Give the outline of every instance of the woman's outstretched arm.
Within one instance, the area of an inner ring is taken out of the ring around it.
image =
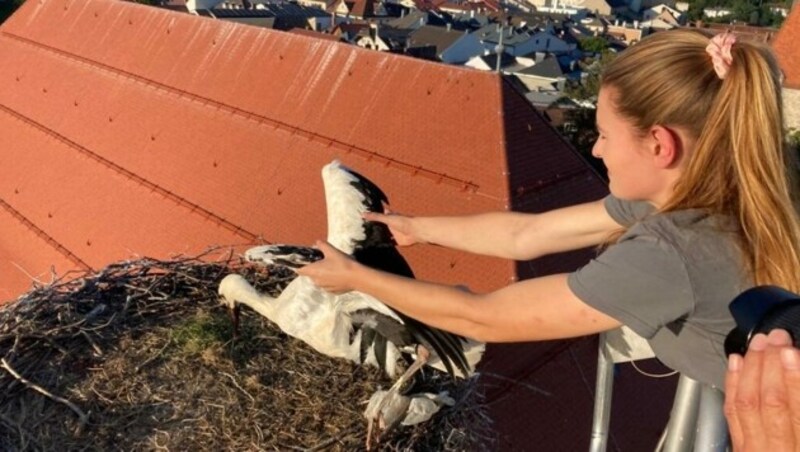
[[[608,215],[602,200],[568,207],[537,214],[510,212],[495,212],[464,216],[442,217],[415,217],[402,215],[369,213],[364,215],[365,219],[385,223],[390,227],[400,245],[408,245],[416,243],[429,243],[478,254],[518,260],[526,260],[553,253],[578,249],[599,244],[620,226]]]
[[[320,287],[331,292],[345,292],[355,290],[370,294],[398,311],[432,326],[486,342],[507,342],[564,338],[596,333],[619,327],[621,323],[584,303],[574,295],[568,287],[566,273],[521,281],[487,294],[477,294],[449,286],[407,278],[379,271],[362,265],[336,250],[327,243],[319,243],[318,247],[325,253],[325,259],[298,270],[301,275],[308,276]]]

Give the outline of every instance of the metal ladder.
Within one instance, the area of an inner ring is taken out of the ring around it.
[[[727,426],[722,409],[725,396],[721,391],[680,374],[669,422],[656,448],[656,452],[723,452],[729,450],[729,443]],[[614,364],[618,362],[631,361],[611,351],[609,334],[617,334],[616,340],[620,340],[617,331],[601,333],[599,343],[597,375],[590,452],[605,452],[609,435],[610,413],[613,389],[613,380]]]

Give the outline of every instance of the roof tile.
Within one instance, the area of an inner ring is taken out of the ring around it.
[[[66,8],[56,1],[28,2],[0,28],[0,120],[5,164],[0,169],[0,201],[8,206],[0,221],[21,232],[0,239],[1,270],[21,261],[31,274],[39,275],[53,264],[60,273],[80,267],[70,255],[95,268],[136,255],[166,257],[175,253],[198,253],[212,245],[242,245],[259,241],[309,243],[325,234],[324,204],[319,169],[335,157],[379,183],[400,212],[454,214],[513,208],[536,209],[540,191],[549,190],[547,207],[602,196],[604,185],[513,88],[497,75],[366,50],[333,42],[109,0],[88,0]],[[512,263],[429,247],[404,250],[420,277],[465,285],[481,291],[498,287],[518,276]],[[26,288],[18,274],[0,273],[1,293],[16,294]],[[585,257],[567,259],[576,267]]]

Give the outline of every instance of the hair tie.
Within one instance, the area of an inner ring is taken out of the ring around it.
[[[710,41],[705,50],[711,57],[714,69],[720,79],[724,79],[729,71],[733,60],[731,53],[732,46],[736,41],[736,37],[727,30],[725,33],[719,34],[710,39]]]

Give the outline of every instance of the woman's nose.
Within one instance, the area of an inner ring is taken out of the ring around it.
[[[592,148],[591,153],[595,158],[601,159],[602,155],[600,151],[600,147],[597,140],[595,143]]]

